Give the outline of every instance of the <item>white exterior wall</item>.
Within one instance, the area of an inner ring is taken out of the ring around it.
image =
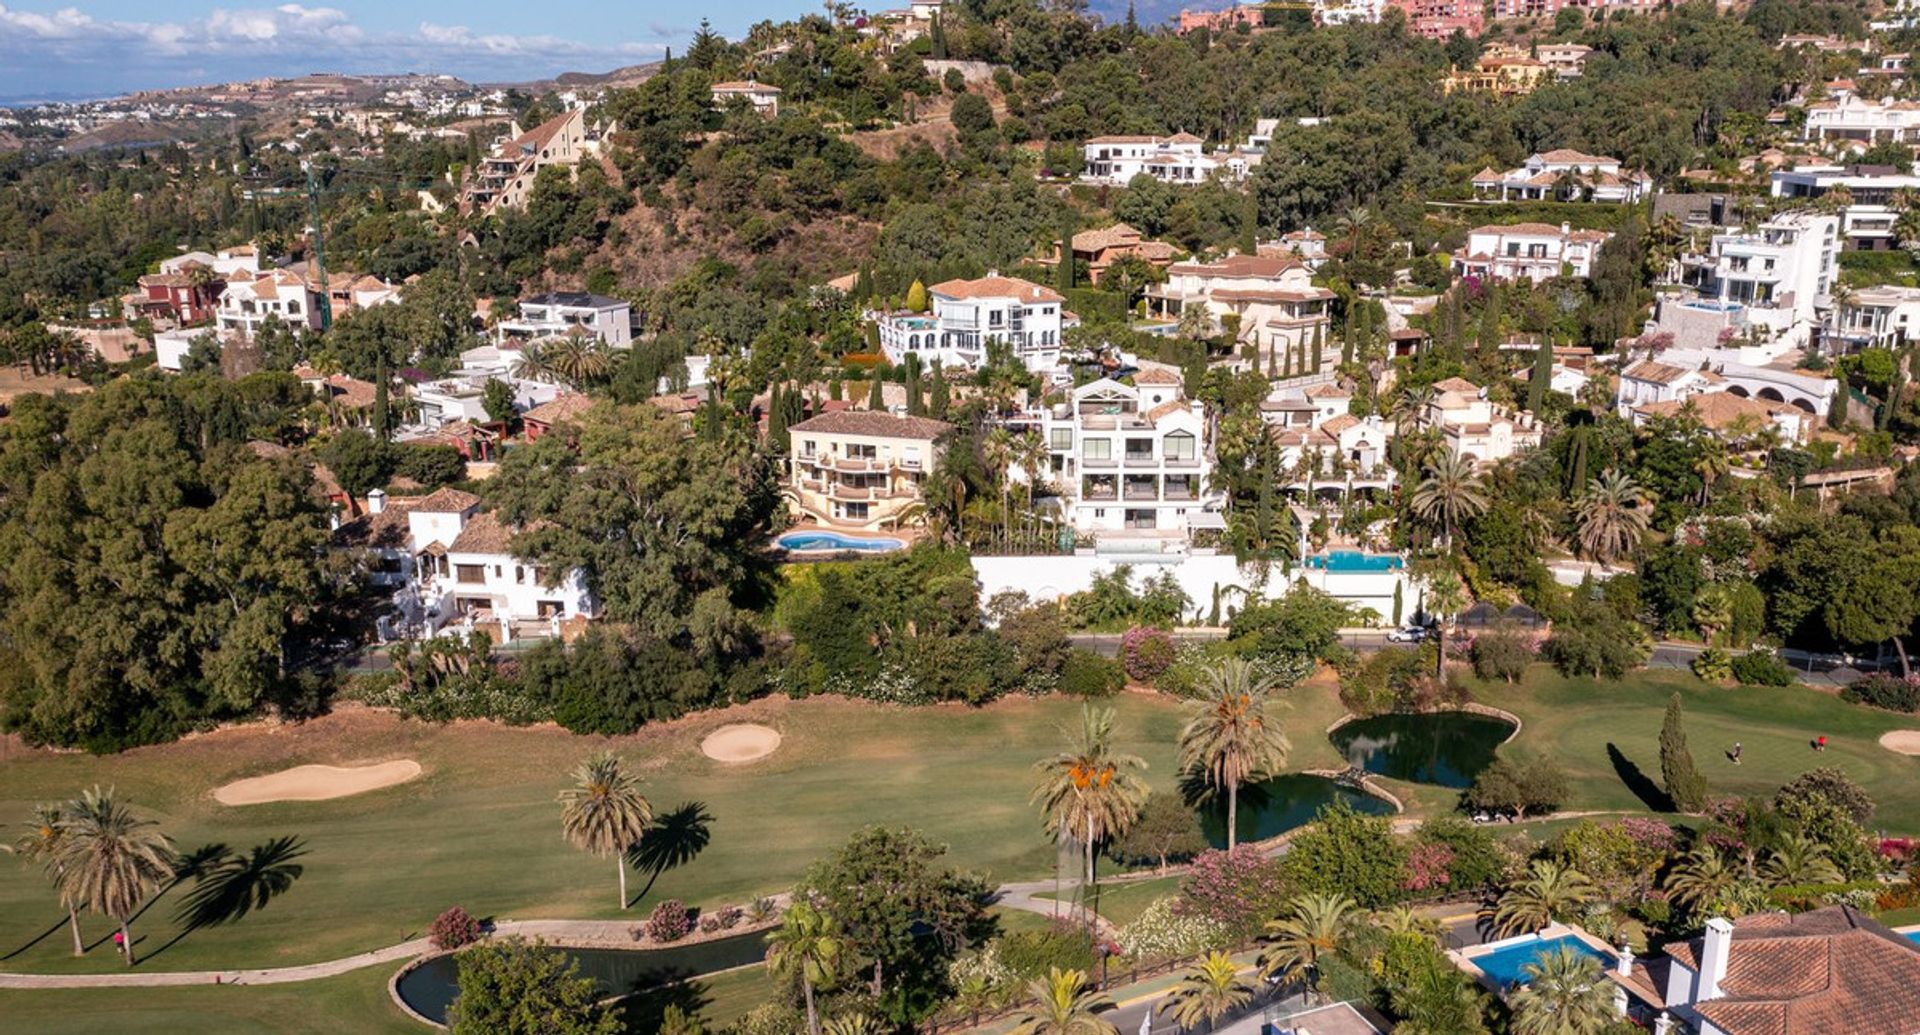
[[[540,585],[538,578],[543,572],[506,554],[450,552],[447,556],[448,575],[435,579],[434,586],[439,593],[439,604],[431,609],[446,618],[456,614],[458,599],[486,597],[496,614],[503,609],[514,619],[522,621],[539,617],[542,604],[559,604],[561,617],[572,618],[596,613],[581,572],[570,571],[557,586],[550,588]],[[484,577],[483,583],[460,582],[458,578],[459,565],[481,566]]]
[[[1136,589],[1144,580],[1169,571],[1190,599],[1188,620],[1203,620],[1211,608],[1215,587],[1221,587],[1223,618],[1229,606],[1237,609],[1244,600],[1226,587],[1244,587],[1255,600],[1282,597],[1298,580],[1355,606],[1374,610],[1383,624],[1391,619],[1395,586],[1401,587],[1403,615],[1412,615],[1422,599],[1419,584],[1403,571],[1380,573],[1335,573],[1297,566],[1284,573],[1276,565],[1263,572],[1258,566],[1240,566],[1231,554],[1197,553],[1163,557],[1093,556],[974,556],[971,562],[980,584],[983,602],[1002,591],[1022,591],[1035,601],[1051,601],[1089,588],[1095,575],[1108,573],[1121,564],[1130,564]]]
[[[930,296],[931,308],[929,314],[887,314],[874,317],[880,330],[882,348],[891,364],[901,364],[908,354],[917,354],[928,368],[937,360],[946,369],[979,367],[985,362],[988,341],[1011,342],[1015,354],[1031,372],[1047,373],[1059,366],[1065,320],[1063,303],[1051,301],[1031,302],[1012,297],[950,298],[935,293]]]

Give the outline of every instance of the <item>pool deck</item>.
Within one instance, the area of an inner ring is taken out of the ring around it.
[[[1492,953],[1533,942],[1553,941],[1563,937],[1572,937],[1597,953],[1605,960],[1617,961],[1620,950],[1581,928],[1559,923],[1554,923],[1532,934],[1516,936],[1458,950],[1448,950],[1446,954],[1459,968],[1477,981],[1483,988],[1504,1000],[1508,990],[1483,971],[1475,961]],[[1645,975],[1643,966],[1635,965],[1633,974],[1622,977],[1613,963],[1603,963],[1602,968],[1607,977],[1632,997],[1656,1009],[1664,1008],[1664,998]]]

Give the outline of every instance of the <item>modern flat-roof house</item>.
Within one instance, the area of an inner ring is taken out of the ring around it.
[[[1179,375],[1154,367],[1136,375],[1132,386],[1105,377],[1070,390],[1065,400],[1044,408],[1039,419],[1052,461],[1051,475],[1060,493],[1066,519],[1079,531],[1098,535],[1183,538],[1210,498],[1211,451],[1202,403],[1185,398]]]
[[[989,342],[1005,342],[1030,371],[1050,371],[1059,364],[1063,331],[1079,322],[1064,307],[1065,298],[1052,290],[1023,279],[998,275],[997,271],[977,279],[958,279],[937,283],[928,289],[929,313],[896,312],[872,315],[880,331],[881,343],[889,362],[899,364],[911,353],[930,365],[936,361],[946,368],[982,366]]]
[[[1531,155],[1523,166],[1502,173],[1486,168],[1472,179],[1475,196],[1503,201],[1585,201],[1626,204],[1637,203],[1652,191],[1653,181],[1645,172],[1623,171],[1619,159],[1586,154],[1570,149],[1558,149]]]
[[[1322,358],[1337,351],[1323,348],[1331,334],[1330,302],[1335,296],[1331,290],[1314,285],[1306,262],[1291,255],[1236,255],[1212,263],[1186,262],[1169,265],[1167,282],[1147,289],[1148,303],[1167,316],[1176,316],[1193,306],[1204,306],[1217,323],[1229,315],[1239,319],[1238,342],[1256,346],[1258,370],[1275,375],[1286,369],[1305,373],[1315,336],[1323,342]]]
[[[1837,280],[1840,217],[1811,212],[1793,212],[1774,216],[1751,233],[1734,232],[1713,236],[1708,253],[1681,257],[1682,281],[1698,295],[1696,302],[1718,307],[1723,312],[1738,314],[1739,322],[1781,342],[1784,349],[1807,346],[1831,305],[1830,291]],[[1663,299],[1660,319],[1664,321],[1667,304]]]
[[[188,251],[160,262],[158,271],[162,274],[186,273],[192,265],[204,266],[212,270],[223,280],[244,276],[250,277],[262,272],[258,250],[253,244],[220,249],[215,253]]]
[[[620,348],[631,346],[634,322],[631,304],[625,300],[584,292],[550,292],[518,302],[519,314],[516,318],[503,320],[496,327],[496,341],[500,343],[527,342],[579,333],[598,338],[606,346]]]
[[[1168,184],[1187,185],[1202,183],[1217,174],[1232,181],[1242,179],[1263,157],[1256,151],[1238,150],[1208,153],[1201,137],[1182,132],[1168,137],[1149,135],[1121,135],[1090,138],[1084,145],[1084,168],[1080,178],[1086,182],[1107,185],[1125,185],[1136,176],[1144,174]]]
[[[322,327],[320,298],[300,275],[286,270],[274,270],[249,278],[237,278],[228,282],[222,290],[216,315],[219,329],[225,333],[253,337],[268,319],[277,319],[288,328],[318,329]]]
[[[1668,965],[1664,987],[1665,1009],[1703,1035],[1831,1035],[1835,1033],[1909,1033],[1920,1031],[1920,946],[1848,905],[1835,905],[1800,914],[1758,913],[1731,922],[1723,918],[1709,919],[1703,937],[1664,946]]]
[[[1070,242],[1075,262],[1086,267],[1088,282],[1097,285],[1114,262],[1124,257],[1136,257],[1155,266],[1163,268],[1172,262],[1175,251],[1174,245],[1145,239],[1140,231],[1125,223],[1117,223],[1112,226],[1076,232]],[[1048,265],[1057,265],[1060,259],[1057,243],[1046,261]]]
[[[481,506],[478,496],[446,487],[423,497],[389,499],[379,489],[369,494],[365,514],[338,527],[333,538],[337,547],[370,551],[374,584],[391,590],[394,615],[380,622],[387,637],[426,638],[454,627],[471,627],[505,639],[558,635],[562,621],[597,618],[600,609],[579,571],[560,572],[537,567],[516,557],[510,547],[513,530]]]
[[[1430,426],[1438,429],[1447,448],[1457,456],[1479,463],[1494,462],[1540,446],[1543,431],[1532,414],[1526,411],[1514,411],[1488,400],[1486,389],[1456,376],[1433,384],[1435,393],[1423,419]]]
[[[1834,100],[1806,104],[1806,118],[1801,138],[1809,141],[1850,140],[1871,144],[1881,142],[1920,143],[1920,102],[1897,100],[1890,97],[1879,101],[1869,101],[1851,95]]]
[[[540,169],[556,165],[572,168],[585,158],[598,154],[605,130],[587,125],[584,108],[576,108],[525,132],[514,122],[507,136],[497,141],[494,148],[466,178],[461,199],[464,206],[484,213],[524,208]]]
[[[1858,289],[1845,298],[1836,298],[1833,321],[1828,333],[1850,350],[1869,347],[1898,348],[1920,338],[1920,288],[1890,285]]]
[[[715,83],[711,88],[711,96],[714,104],[723,108],[735,100],[745,101],[758,113],[768,117],[777,117],[782,90],[778,87],[752,80]]]
[[[867,530],[894,528],[914,520],[910,513],[922,502],[922,486],[928,474],[938,465],[946,437],[955,427],[939,420],[849,409],[825,413],[791,425],[788,495],[797,513],[826,525]]]
[[[1537,58],[1545,64],[1562,80],[1578,78],[1584,74],[1585,63],[1592,51],[1591,47],[1575,43],[1539,43],[1536,48]]]
[[[1894,226],[1900,214],[1895,202],[1900,195],[1920,191],[1920,175],[1899,172],[1891,166],[1839,165],[1803,165],[1773,171],[1771,181],[1771,195],[1778,198],[1818,199],[1838,190],[1844,190],[1845,205],[1837,208],[1844,247],[1850,250],[1888,251],[1902,246]]]
[[[1482,226],[1471,230],[1467,244],[1453,253],[1452,266],[1457,275],[1507,281],[1528,280],[1536,284],[1560,276],[1589,277],[1600,246],[1613,235],[1600,230],[1574,230],[1567,224],[1524,223]]]

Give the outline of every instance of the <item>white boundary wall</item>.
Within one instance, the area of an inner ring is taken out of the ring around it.
[[[1285,572],[1277,564],[1266,567],[1238,565],[1231,554],[1197,554],[1163,556],[973,556],[972,561],[984,602],[1003,591],[1020,591],[1036,602],[1057,600],[1089,588],[1096,573],[1105,573],[1122,564],[1130,565],[1135,590],[1147,579],[1169,571],[1190,599],[1188,621],[1205,621],[1211,608],[1216,585],[1221,591],[1222,619],[1248,597],[1265,599],[1282,596],[1299,580],[1359,608],[1370,608],[1379,615],[1377,625],[1388,625],[1393,617],[1393,598],[1396,585],[1402,586],[1402,619],[1411,619],[1422,600],[1420,587],[1403,571],[1350,573],[1294,566]]]

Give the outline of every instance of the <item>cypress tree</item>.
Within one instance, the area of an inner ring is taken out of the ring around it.
[[[1707,804],[1708,790],[1705,780],[1698,770],[1689,749],[1683,724],[1684,719],[1680,694],[1675,692],[1668,702],[1659,741],[1659,749],[1662,777],[1666,792],[1675,809],[1684,812],[1698,812]]]
[[[944,31],[942,18],[936,14],[932,19],[929,33],[931,57],[936,60],[946,60],[948,56],[948,46]]]
[[[1324,341],[1323,326],[1316,326],[1313,337],[1311,358],[1312,364],[1311,372],[1318,375],[1323,369],[1323,353]]]
[[[1075,287],[1075,277],[1072,241],[1076,228],[1076,215],[1072,207],[1066,207],[1063,211],[1060,233],[1060,260],[1057,266],[1057,289],[1064,295]]]
[[[1250,256],[1257,254],[1257,234],[1258,214],[1257,197],[1252,189],[1248,189],[1244,199],[1240,222],[1240,237],[1239,244],[1242,254]]]
[[[789,421],[788,395],[780,384],[776,383],[769,404],[767,442],[769,452],[777,457],[784,457],[789,448],[789,437],[788,433]]]
[[[1285,351],[1285,354],[1281,374],[1282,378],[1290,378],[1294,372],[1294,349],[1290,343]]]
[[[1403,584],[1396,580],[1392,602],[1392,624],[1396,627],[1402,626],[1404,605],[1403,596]]]
[[[945,420],[949,410],[949,389],[940,362],[936,360],[933,368],[930,395],[929,414],[936,419]]]
[[[1341,363],[1345,365],[1352,363],[1355,354],[1356,340],[1364,334],[1364,328],[1370,320],[1370,312],[1365,301],[1356,301],[1354,309],[1350,312],[1345,334],[1343,335]]]
[[[1500,298],[1497,290],[1490,287],[1482,310],[1478,336],[1479,362],[1483,374],[1491,377],[1501,368],[1498,357],[1501,341],[1501,332],[1500,328],[1501,314]]]
[[[386,358],[384,349],[377,355],[373,414],[374,434],[376,439],[383,443],[387,441],[390,421],[389,380]]]
[[[884,399],[883,382],[878,370],[874,370],[868,401],[868,409],[883,413],[886,408]]]
[[[829,382],[829,399],[835,401],[842,401],[844,397],[844,386],[842,377],[837,373]]]
[[[907,392],[907,413],[912,416],[924,416],[925,408],[921,392],[920,360],[917,354],[908,354],[905,363],[905,385]]]
[[[1527,409],[1536,414],[1540,412],[1551,384],[1552,368],[1552,350],[1550,344],[1542,343],[1537,349],[1527,396]]]

